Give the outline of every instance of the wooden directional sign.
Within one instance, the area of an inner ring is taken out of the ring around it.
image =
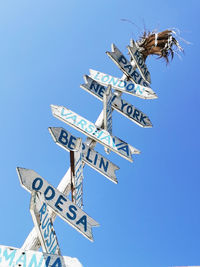
[[[104,129],[110,133],[112,136],[112,98],[113,98],[111,86],[109,84],[103,96],[103,121]],[[111,153],[109,149],[105,147],[104,149],[107,154]]]
[[[82,145],[83,161],[88,165],[115,183],[117,183],[117,179],[116,176],[115,171],[119,169],[119,167],[107,159],[102,155],[93,149],[90,149],[88,145],[87,144],[83,142]],[[75,150],[76,145],[77,147],[77,142],[78,138],[73,135],[68,131],[63,128],[57,127],[49,127],[49,132],[50,132],[53,139],[57,145],[68,151]]]
[[[123,80],[112,76],[108,74],[103,73],[95,70],[90,69],[90,77],[102,85],[107,86],[110,84],[111,85],[113,89],[123,92],[123,93],[127,93],[134,96],[144,99],[154,99],[158,98],[156,94],[150,87],[146,87],[139,84],[133,83],[132,81],[128,80]]]
[[[73,203],[68,199],[67,199],[65,195],[59,191],[50,184],[38,174],[34,171],[29,169],[19,168],[18,166],[17,171],[21,185],[29,192],[35,191],[39,191],[40,193],[44,194],[47,205],[48,205],[53,209],[55,213],[68,223],[87,238],[91,241],[93,241],[92,231],[92,227],[100,225],[94,220],[90,217],[82,210]]]
[[[70,151],[70,156],[71,174],[71,179],[72,197],[72,202],[74,202],[79,208],[83,208],[83,202],[82,198],[83,192],[82,190],[83,186],[83,163],[82,148],[82,144],[81,142],[79,149],[76,151]]]
[[[83,267],[82,265],[77,258],[73,258],[66,256],[62,256],[44,253],[38,251],[32,250],[26,250],[0,245],[0,267]]]
[[[131,64],[120,51],[113,43],[112,45],[112,52],[106,52],[107,54],[114,62],[123,72],[130,80],[137,84],[139,84],[146,87],[150,87],[149,83],[146,82],[140,74],[135,70]]]
[[[41,193],[34,191],[32,191],[31,196],[30,206],[30,210],[36,231],[41,244],[42,248],[45,253],[61,255],[60,250],[55,232],[52,221],[50,215],[49,210],[44,197]]]
[[[144,79],[149,83],[151,83],[151,80],[150,73],[147,68],[146,64],[145,64],[143,56],[140,52],[133,39],[132,41],[131,39],[130,46],[127,47],[130,55],[137,67],[141,74],[143,78]]]
[[[93,139],[109,149],[110,149],[131,162],[133,161],[132,156],[132,154],[139,154],[140,152],[139,150],[135,148],[123,141],[117,137],[110,135],[106,130],[96,127],[95,124],[89,121],[70,110],[62,106],[59,106],[51,105],[52,111],[52,113],[55,117],[68,124],[72,127],[83,133],[89,137]]]
[[[113,95],[112,104],[112,108],[116,110],[129,119],[138,125],[142,127],[147,128],[152,127],[152,124],[150,120],[147,115],[142,112],[131,104],[124,100],[120,97],[118,97],[115,95]],[[86,83],[79,86],[96,97],[102,101],[103,101],[103,96],[106,90],[106,87],[105,87],[94,80],[90,77],[86,75],[84,77]]]

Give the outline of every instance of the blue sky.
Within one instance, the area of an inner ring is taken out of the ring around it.
[[[0,99],[1,103],[0,164],[1,177],[0,190],[1,213],[0,230],[0,244],[20,248],[33,226],[32,219],[29,210],[30,194],[21,187],[16,171],[17,166],[34,170],[56,187],[69,167],[69,154],[54,143],[48,131],[48,127],[63,127],[75,135],[85,139],[84,135],[66,125],[52,116],[50,105],[63,105],[94,123],[102,109],[102,103],[79,87],[83,82],[83,74],[89,74],[90,68],[119,77],[123,74],[104,52],[110,51],[112,42],[126,55],[130,38],[137,40],[144,29],[161,31],[167,28],[179,28],[181,37],[193,44],[181,43],[185,51],[181,59],[176,56],[168,66],[162,61],[152,57],[148,58],[146,63],[151,74],[152,88],[158,95],[157,100],[144,100],[128,95],[123,97],[148,115],[153,124],[153,128],[143,129],[115,111],[113,115],[113,134],[141,150],[142,154],[134,156],[134,162],[130,163],[112,152],[107,157],[121,169],[117,171],[118,185],[114,184],[88,166],[84,167],[84,210],[99,223],[100,227],[93,229],[94,243],[89,241],[58,217],[54,225],[60,246],[63,255],[77,257],[85,267],[158,267],[188,265],[200,265],[199,190],[200,185],[199,164],[199,133],[200,94],[198,86],[199,66],[199,2],[194,0],[188,1],[119,1],[69,1],[65,0],[53,1],[0,1]],[[105,154],[102,146],[98,144],[95,149]],[[120,20],[129,19],[137,26]]]

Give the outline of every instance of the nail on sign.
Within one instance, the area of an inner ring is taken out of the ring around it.
[[[128,102],[120,97],[118,97],[115,95],[113,95],[112,102],[112,108],[116,110],[123,115],[138,125],[142,127],[147,128],[152,127],[152,124],[150,120],[146,114],[145,114]],[[82,84],[80,87],[92,94],[102,101],[103,101],[103,96],[106,90],[106,87],[100,84],[87,75],[84,76],[85,82],[85,84]]]
[[[129,80],[123,80],[119,78],[111,76],[112,75],[107,74],[94,70],[90,69],[90,77],[102,85],[105,86],[111,85],[113,89],[123,92],[123,93],[127,93],[134,96],[144,99],[154,99],[158,98],[156,94],[150,87],[146,87],[138,84],[136,84]]]
[[[21,185],[29,192],[35,191],[39,191],[40,193],[44,194],[46,202],[55,212],[59,216],[73,227],[91,241],[93,241],[92,231],[92,227],[100,225],[94,220],[90,217],[82,210],[73,203],[63,194],[55,188],[45,180],[38,174],[35,171],[18,167],[17,170]]]
[[[112,181],[112,182],[117,183],[117,180],[116,176],[115,171],[119,169],[119,167],[107,159],[102,155],[93,149],[92,148],[91,150],[87,144],[83,142],[82,145],[83,161],[88,165]],[[76,146],[77,148],[77,142],[78,138],[73,135],[68,131],[63,128],[59,127],[49,127],[49,131],[55,143],[64,149],[68,151],[76,150],[75,149]]]
[[[60,256],[51,254],[43,253],[38,251],[32,250],[26,250],[0,245],[0,267],[37,267],[83,267],[82,265],[77,258],[73,258],[66,256]]]
[[[100,143],[131,162],[133,161],[132,156],[132,154],[139,154],[140,152],[139,150],[135,148],[123,141],[117,137],[110,135],[106,130],[96,127],[95,124],[87,120],[70,110],[64,107],[60,106],[51,105],[52,110],[52,114],[57,118],[68,124],[72,127],[83,133],[89,137]]]
[[[45,253],[61,255],[60,250],[58,243],[58,242],[50,215],[50,213],[44,197],[41,193],[34,191],[33,190],[31,194],[30,211],[33,220],[36,231],[41,244],[42,248]]]
[[[114,62],[123,72],[130,80],[137,84],[139,84],[146,87],[150,87],[149,83],[146,82],[142,77],[134,68],[131,64],[120,51],[113,43],[112,45],[112,52],[106,52],[107,54]]]

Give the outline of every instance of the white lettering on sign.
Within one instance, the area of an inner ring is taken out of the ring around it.
[[[91,241],[93,241],[92,231],[92,227],[100,225],[94,220],[90,217],[82,210],[73,203],[62,193],[55,188],[45,180],[38,174],[35,171],[18,167],[17,170],[21,185],[28,191],[30,192],[34,191],[38,191],[44,195],[46,203],[55,211],[55,213],[68,223],[87,238]]]
[[[123,141],[117,137],[110,135],[106,130],[96,127],[94,123],[92,123],[79,115],[68,109],[64,107],[60,106],[51,105],[52,110],[52,114],[57,118],[68,124],[72,127],[80,131],[91,138],[105,146],[131,162],[133,161],[132,156],[132,154],[139,154],[140,152],[139,150],[135,148]]]
[[[72,183],[71,182],[72,188],[72,200],[79,208],[83,208],[83,202],[82,198],[83,192],[82,193],[83,183],[83,163],[82,158],[83,160],[82,153],[82,144],[81,142],[79,149],[76,151],[71,151],[70,154],[71,169]]]
[[[89,77],[90,77],[102,85],[105,86],[111,85],[113,89],[123,92],[123,93],[127,93],[140,98],[145,99],[154,99],[158,98],[156,94],[150,87],[146,87],[138,84],[136,84],[129,80],[123,80],[116,77],[110,76],[112,75],[106,74],[95,70],[89,69],[90,73]]]
[[[33,191],[31,195],[30,210],[33,220],[42,248],[44,252],[51,254],[56,254],[61,255],[60,250],[55,232],[48,208],[43,195],[41,193]]]
[[[82,145],[82,149],[83,155],[82,153],[84,163],[85,163],[115,183],[117,183],[117,179],[116,176],[115,171],[119,169],[119,167],[107,159],[102,155],[93,149],[89,148],[87,144],[83,142]],[[68,131],[63,128],[59,127],[49,127],[49,131],[54,140],[59,146],[68,151],[74,150],[76,146],[76,143],[78,138],[74,136]]]
[[[17,248],[0,245],[0,267],[53,267],[83,267],[82,265],[77,258],[73,258],[66,256],[60,256],[51,254],[43,253],[38,251],[17,249]]]
[[[131,45],[127,47],[130,54],[130,55],[135,63],[141,74],[144,79],[149,83],[151,83],[151,80],[150,73],[147,68],[146,64],[145,64],[143,56],[138,49],[134,40],[131,40],[130,44]]]
[[[150,87],[149,83],[146,82],[140,74],[140,73],[137,72],[131,64],[120,51],[113,43],[112,45],[112,52],[106,52],[107,54],[122,71],[130,80],[137,84],[139,84],[146,87]]]
[[[124,100],[120,97],[115,96],[117,95],[113,95],[112,102],[112,108],[116,110],[126,117],[131,120],[138,125],[145,128],[152,127],[152,124],[150,120],[147,115],[142,112],[131,104],[130,104],[125,100]],[[94,80],[90,77],[86,75],[85,78],[86,83],[81,85],[81,88],[92,94],[102,101],[103,101],[103,95],[106,89],[105,87]]]

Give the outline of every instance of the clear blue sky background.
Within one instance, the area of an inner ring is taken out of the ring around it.
[[[143,129],[116,112],[113,113],[113,134],[126,141],[141,150],[141,155],[135,156],[132,164],[114,153],[107,157],[121,168],[117,173],[118,185],[114,184],[88,166],[84,170],[84,210],[100,223],[100,227],[94,229],[94,243],[90,242],[58,217],[54,225],[63,255],[77,257],[85,267],[162,267],[176,265],[200,265],[200,197],[199,152],[200,148],[199,135],[200,92],[198,83],[199,71],[199,2],[194,0],[186,1],[132,1],[128,0],[122,1],[69,1],[65,0],[53,1],[8,0],[0,2],[0,101],[1,105],[0,120],[1,125],[0,140],[0,169],[1,173],[0,186],[1,217],[0,224],[0,244],[10,246],[21,247],[33,225],[29,209],[30,194],[21,187],[15,168],[18,166],[34,170],[56,187],[69,167],[69,154],[54,143],[48,131],[48,126],[59,126],[67,129],[77,136],[85,136],[53,117],[50,108],[50,104],[63,105],[93,122],[95,122],[102,108],[102,103],[79,87],[83,82],[83,75],[89,73],[89,67],[121,78],[122,73],[104,52],[109,51],[112,42],[127,56],[126,46],[131,38],[137,39],[144,29],[161,31],[167,28],[177,27],[181,32],[181,36],[192,43],[191,45],[182,44],[185,50],[181,60],[177,56],[169,66],[151,56],[146,62],[151,73],[152,87],[159,97],[157,100],[144,100],[128,95],[124,97],[149,116],[154,126],[150,129]],[[121,21],[122,17],[134,22],[137,26]],[[104,154],[102,145],[97,145],[96,149]]]

